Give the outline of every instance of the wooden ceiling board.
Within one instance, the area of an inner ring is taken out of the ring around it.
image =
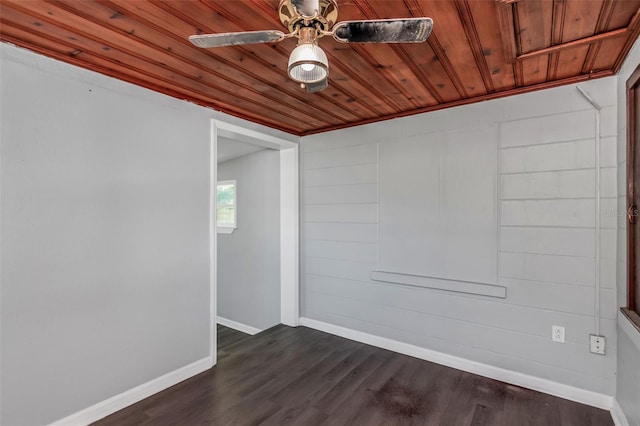
[[[457,89],[459,94],[463,98],[487,93],[480,70],[481,66],[476,63],[473,48],[469,41],[455,1],[436,1],[423,2],[421,9],[425,16],[432,16],[437,23],[445,30],[437,33],[427,41],[433,46],[437,45],[440,52],[436,51],[447,73]],[[472,27],[468,31],[476,31]]]
[[[532,58],[523,60],[519,60],[517,65],[521,67],[520,75],[522,75],[522,82],[517,86],[519,87],[537,85],[549,81],[547,77],[549,62],[549,58],[548,54],[543,56],[539,56]]]
[[[411,63],[414,71],[419,81],[430,93],[438,104],[459,100],[461,97],[451,79],[431,46],[428,44],[408,45],[402,46],[400,52],[402,52],[404,60]]]
[[[558,62],[564,65],[556,71],[554,78],[562,79],[570,77],[573,75],[580,74],[582,70],[589,50],[589,46],[584,45],[561,51],[555,54],[558,56]]]
[[[625,39],[623,38],[619,38],[615,39],[604,40],[601,44],[598,55],[594,61],[592,69],[595,71],[613,69],[615,69],[617,60],[619,59],[619,52],[624,49]]]
[[[409,93],[411,98],[418,107],[443,103],[442,89],[447,87],[442,84],[443,79],[451,83],[441,65],[433,67],[430,65],[440,65],[435,58],[433,51],[426,42],[421,44],[406,44],[402,45],[394,44],[382,46],[371,46],[369,57],[374,59],[377,64],[375,69],[380,69],[388,78],[399,79],[403,93]],[[414,17],[410,8],[400,8],[389,2],[381,2],[369,3],[357,0],[356,4],[363,17],[367,19],[388,19],[388,17],[409,18]],[[391,57],[396,65],[391,64],[387,66],[386,57]],[[441,76],[435,76],[438,71]],[[455,93],[453,99],[458,99]],[[451,96],[444,94],[447,99]],[[399,73],[397,77],[393,74]]]
[[[561,37],[557,28],[562,28],[562,16],[564,1],[533,0],[524,2],[518,2],[514,4],[516,17],[515,30],[519,55],[529,53],[544,48],[553,44],[554,32],[557,39]],[[518,65],[520,69],[516,71],[521,77],[517,83],[518,87],[535,85],[549,81],[549,70],[553,73],[556,68],[556,58],[545,55],[539,56],[519,61]]]
[[[360,44],[352,46],[348,46],[331,39],[323,39],[320,44],[332,46],[329,51],[330,74],[334,62],[340,63],[348,69],[353,77],[361,80],[364,85],[368,85],[382,99],[386,99],[394,111],[412,109],[420,106],[400,80],[391,74],[399,75],[403,72],[407,72],[405,64],[399,65],[401,61],[390,45],[366,45]],[[339,20],[367,19],[356,5],[351,3],[341,4]],[[397,71],[389,71],[389,67],[397,67]],[[411,78],[415,85],[415,77]],[[421,94],[424,98],[424,90]]]
[[[640,32],[639,0],[338,0],[339,21],[367,19],[431,16],[435,28],[425,44],[342,44],[328,36],[318,42],[327,54],[330,66],[329,88],[311,95],[287,77],[287,60],[296,43],[292,38],[279,43],[204,49],[195,48],[186,38],[193,34],[277,29],[284,30],[276,12],[280,0],[136,0],[0,0],[0,40],[181,99],[187,100],[290,133],[304,135],[450,107],[615,74]]]
[[[564,23],[562,30],[562,37],[561,42],[565,43],[590,36],[596,33],[596,27],[602,8],[603,0],[566,0],[562,2],[565,4]]]
[[[480,44],[484,58],[488,67],[494,90],[498,90],[511,89],[515,87],[515,78],[512,64],[505,62],[503,48],[501,41],[500,28],[498,25],[481,25],[475,24]],[[490,22],[496,19],[498,12],[498,7],[497,2],[489,2],[467,1],[471,14],[474,18],[474,22]]]
[[[562,28],[562,11],[566,3],[561,0],[528,0],[513,3],[517,20],[515,25],[518,48],[518,54],[522,54],[547,47],[552,44],[553,27],[556,22],[560,22],[560,28]]]
[[[471,6],[469,0],[455,0],[455,4],[468,42],[470,44],[477,68],[482,78],[484,89],[484,93],[493,93],[495,90],[488,63],[485,57],[490,54],[489,50],[484,49],[480,40],[477,27],[471,10]]]
[[[607,31],[610,27],[616,4],[616,0],[604,0],[595,28],[595,34],[599,34]],[[581,72],[583,73],[587,73],[593,70],[595,60],[597,57],[602,46],[602,42],[596,42],[589,46]]]
[[[550,42],[551,46],[556,46],[561,44],[564,36],[564,25],[567,14],[567,2],[562,0],[553,0],[553,4],[551,20],[551,40]],[[547,69],[546,80],[553,80],[557,78],[558,65],[560,58],[560,52],[554,52],[549,55],[547,59]]]
[[[463,97],[464,89],[463,84],[445,52],[444,48],[433,31],[427,43],[430,49],[425,50],[427,58],[431,58],[426,64],[431,78],[435,78],[435,85],[431,85],[439,92],[435,97],[445,103],[458,100]],[[429,9],[432,2],[428,1],[414,0],[403,0],[411,17],[418,17],[427,16],[425,8]],[[402,48],[409,52],[414,52],[420,47],[413,45],[403,45]],[[420,56],[413,53],[411,57]]]
[[[610,30],[628,26],[630,23],[631,19],[638,10],[638,5],[632,1],[622,0],[605,0],[605,7],[613,9],[605,29]]]

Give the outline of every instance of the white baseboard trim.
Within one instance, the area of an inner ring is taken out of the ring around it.
[[[611,413],[615,426],[630,426],[625,414],[617,399],[613,399],[613,405],[611,409]]]
[[[300,325],[392,351],[483,376],[577,402],[607,410],[612,410],[614,397],[563,384],[549,380],[501,368],[409,344],[311,319],[300,317]]]
[[[48,426],[73,426],[88,425],[126,407],[142,400],[148,397],[209,369],[214,365],[212,357],[207,357],[200,360],[168,373],[164,375],[84,409],[52,423]]]
[[[216,318],[218,324],[228,327],[247,334],[254,335],[262,331],[265,331],[254,327],[244,324],[231,320],[218,316]]]

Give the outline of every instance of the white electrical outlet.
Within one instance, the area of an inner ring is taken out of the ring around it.
[[[565,328],[560,326],[552,326],[552,340],[555,342],[564,343],[565,341]]]
[[[605,338],[604,336],[590,335],[590,352],[596,354],[605,355],[605,347],[606,343]]]

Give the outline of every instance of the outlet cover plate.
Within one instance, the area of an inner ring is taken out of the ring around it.
[[[554,326],[556,325],[552,326],[552,340],[555,342],[561,343],[565,343],[565,328],[561,326]]]
[[[606,343],[605,336],[590,335],[590,352],[595,354],[604,355],[606,354],[605,349]]]

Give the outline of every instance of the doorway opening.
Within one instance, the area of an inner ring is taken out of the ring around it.
[[[252,335],[279,323],[297,327],[299,315],[299,260],[298,144],[290,141],[221,121],[212,120],[210,245],[211,249],[211,354],[215,361],[217,352],[217,323]]]

